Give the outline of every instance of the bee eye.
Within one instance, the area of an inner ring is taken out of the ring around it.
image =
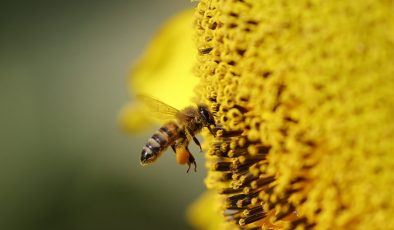
[[[200,113],[203,118],[208,125],[215,124],[213,117],[209,110],[204,106],[201,106],[200,109]]]
[[[207,120],[209,120],[210,115],[208,111],[204,108],[203,108],[201,112],[202,112],[203,117]]]

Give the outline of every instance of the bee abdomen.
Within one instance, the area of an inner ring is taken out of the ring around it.
[[[167,140],[168,139],[174,138],[174,137],[176,134],[178,128],[175,124],[171,123],[168,123],[166,124],[159,129],[158,132],[162,135],[166,136]]]
[[[162,140],[159,136],[155,134],[149,139],[146,145],[146,147],[150,149],[155,153],[160,151],[164,149],[166,146],[165,144],[161,144],[160,141],[161,140]]]
[[[179,135],[180,129],[175,122],[169,122],[164,125],[154,134],[150,137],[148,141],[143,148],[141,155],[141,164],[146,165],[151,163],[155,161],[161,154],[161,153],[171,145],[174,144]]]
[[[147,144],[147,148],[148,146],[154,152],[158,151],[162,151],[171,145],[176,139],[179,131],[179,127],[174,123],[173,122],[169,122],[164,125],[154,134],[152,136],[149,140]]]
[[[141,155],[141,163],[142,165],[146,165],[154,162],[163,150],[164,149],[152,136],[145,145],[142,150]]]
[[[150,138],[152,139],[156,142],[161,146],[166,146],[168,142],[168,139],[164,137],[163,136],[163,135],[158,132],[157,132]]]

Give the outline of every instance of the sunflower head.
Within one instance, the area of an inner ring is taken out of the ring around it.
[[[394,161],[391,153],[394,146],[394,124],[391,120],[394,114],[394,67],[391,63],[394,58],[394,17],[392,3],[385,1],[334,2],[324,1],[254,1],[249,0],[236,1],[202,0],[196,10],[196,35],[198,54],[196,74],[201,78],[197,90],[202,102],[207,104],[216,117],[216,138],[204,133],[208,173],[206,186],[219,194],[221,212],[229,226],[245,229],[264,228],[289,228],[345,229],[360,226],[368,228],[394,228],[394,222],[390,216],[394,211],[394,201],[391,194],[394,188]]]
[[[207,106],[200,106],[199,112],[209,130],[203,131],[208,173],[205,183],[210,191],[194,204],[188,213],[188,217],[197,228],[208,229],[394,229],[394,195],[394,158],[392,152],[394,148],[394,65],[394,18],[392,1],[361,0],[356,3],[351,1],[294,0],[290,3],[286,1],[220,0],[200,0],[194,14],[194,35],[197,46],[193,51],[190,34],[183,31],[191,30],[192,16],[189,12],[176,18],[148,51],[147,55],[136,68],[133,80],[133,93],[151,94],[178,108],[188,107],[193,93],[197,93],[197,101]],[[140,112],[139,107],[125,107],[122,120],[126,128],[137,127],[146,120],[146,115]],[[183,86],[169,93],[165,90],[178,84]],[[195,74],[199,79],[191,77],[193,64]]]

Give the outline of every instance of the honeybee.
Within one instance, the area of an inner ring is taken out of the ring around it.
[[[196,145],[198,145],[202,152],[201,145],[195,136],[206,126],[212,135],[215,135],[211,126],[215,127],[216,126],[213,114],[210,111],[207,106],[203,104],[199,104],[196,106],[190,106],[180,110],[170,106],[159,100],[147,96],[139,95],[138,98],[147,105],[149,109],[154,116],[164,118],[170,120],[158,129],[149,139],[143,148],[141,154],[141,159],[140,163],[144,166],[155,162],[160,155],[169,147],[175,152],[177,163],[182,164],[188,164],[188,168],[187,172],[189,172],[191,165],[194,165],[194,172],[197,166],[194,157],[187,147],[192,139]]]

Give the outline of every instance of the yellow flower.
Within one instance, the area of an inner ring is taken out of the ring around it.
[[[196,11],[196,30],[199,55],[196,73],[201,79],[198,88],[201,101],[207,103],[216,114],[217,122],[222,128],[215,139],[206,133],[205,139],[208,174],[206,181],[207,186],[221,195],[222,212],[228,221],[242,228],[280,228],[353,229],[394,229],[394,156],[392,152],[394,148],[394,37],[394,4],[389,1],[267,1],[244,0],[240,1],[201,0]]]
[[[210,191],[192,206],[187,214],[197,229],[303,229],[307,228],[324,229],[394,229],[394,156],[392,152],[394,148],[394,58],[394,4],[390,1],[341,1],[297,0],[293,1],[245,0],[234,1],[200,0],[195,13],[195,37],[198,55],[195,65],[195,75],[200,78],[196,90],[199,101],[207,104],[215,114],[218,126],[216,138],[203,131],[208,173],[205,183]],[[183,96],[174,82],[185,81],[181,87],[194,86],[189,75],[177,71],[183,68],[183,60],[194,62],[193,56],[178,59],[167,56],[178,53],[166,50],[157,62],[140,65],[145,75],[131,84],[136,91],[144,86],[147,93],[153,92],[150,83],[156,81],[155,96],[181,108],[189,102],[185,101],[183,105],[177,104]],[[168,66],[168,74],[148,71],[164,60]],[[171,97],[166,98],[168,91],[160,85],[170,77],[168,88],[176,89]],[[130,119],[130,113],[125,113],[123,121]],[[183,41],[184,37],[174,37],[173,40]],[[169,47],[174,48],[178,45],[174,42]],[[181,27],[173,26],[178,32]]]

